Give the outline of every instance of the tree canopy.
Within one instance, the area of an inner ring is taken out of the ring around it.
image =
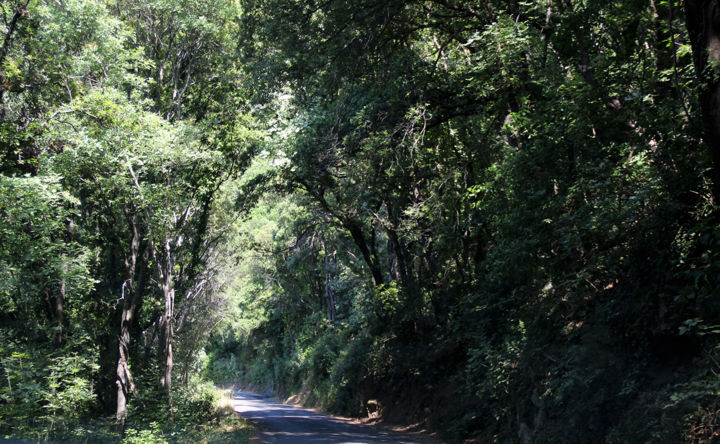
[[[709,442],[718,432],[720,333],[720,126],[717,1],[662,1],[338,0],[152,0],[9,0],[0,2],[0,344],[0,435],[75,440],[74,425],[109,417],[114,429],[98,425],[97,440],[133,439],[133,426],[151,421],[167,424],[202,411],[209,382],[247,385],[282,395],[298,395],[330,411],[358,416],[368,414],[369,401],[387,421],[425,424],[449,441],[473,438],[481,442]]]

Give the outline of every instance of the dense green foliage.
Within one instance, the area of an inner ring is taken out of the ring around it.
[[[1,73],[0,254],[0,435],[31,438],[106,441],[125,436],[129,442],[147,442],[149,435],[162,442],[201,436],[191,429],[215,416],[215,388],[198,376],[203,363],[203,343],[222,314],[224,302],[219,290],[225,283],[223,271],[228,264],[222,243],[231,224],[235,190],[227,185],[247,166],[260,139],[242,84],[244,77],[239,67],[225,64],[236,50],[238,8],[234,3],[201,1],[192,9],[171,1],[135,4],[101,0],[29,1],[1,3],[4,43],[0,53]],[[214,15],[198,19],[197,9],[210,9]]]
[[[219,377],[236,378],[286,394],[302,393],[335,412],[364,415],[369,400],[379,401],[387,418],[425,420],[451,437],[477,436],[482,442],[656,442],[701,441],[716,434],[720,242],[712,177],[712,151],[705,142],[698,93],[706,87],[697,80],[683,5],[676,2],[310,1],[266,0],[245,3],[243,54],[266,100],[284,100],[273,123],[276,180],[272,192],[245,224],[244,254],[234,291],[245,315],[216,340],[213,369]]]
[[[703,442],[718,434],[720,350],[720,101],[720,55],[713,45],[720,40],[716,0],[598,1],[400,0],[151,0],[21,0],[0,2],[0,370],[0,435],[70,440],[93,432],[96,440],[163,441],[199,436],[198,424],[216,417],[213,383],[240,383],[284,395],[296,394],[331,411],[355,415],[377,414],[395,421],[425,421],[449,440],[473,437],[483,442]]]

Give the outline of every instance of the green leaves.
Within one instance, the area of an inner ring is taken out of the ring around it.
[[[134,323],[128,354],[141,391],[155,385],[156,342],[173,339],[184,376],[198,370],[205,338],[223,316],[229,317],[215,351],[218,374],[299,389],[305,378],[323,404],[358,412],[368,395],[388,406],[399,391],[416,401],[419,412],[435,411],[439,391],[452,387],[457,409],[438,413],[439,424],[452,423],[460,439],[477,432],[481,441],[545,441],[608,439],[634,428],[623,417],[656,399],[691,400],[699,411],[711,411],[717,396],[686,387],[670,399],[670,386],[684,379],[708,380],[710,372],[692,359],[714,360],[720,316],[717,300],[720,235],[707,180],[709,161],[701,144],[692,51],[679,2],[525,1],[436,1],[158,0],[140,3],[127,0],[32,1],[11,30],[11,3],[3,3],[5,42],[0,69],[0,339],[14,347],[0,350],[7,381],[0,382],[0,414],[7,430],[10,415],[79,418],[101,405],[112,405],[120,306]],[[208,390],[185,393],[186,409],[210,412],[212,396]],[[157,319],[167,304],[176,336],[163,338]],[[669,439],[674,429],[658,425],[635,441]],[[133,440],[162,439],[158,429],[129,434]],[[156,396],[147,389],[137,401]]]
[[[90,274],[90,262],[89,251],[78,243],[65,240],[68,224],[79,215],[74,208],[79,202],[60,188],[60,178],[51,176],[12,178],[0,176],[0,246],[0,299],[7,312],[16,314],[39,309],[45,291],[57,291],[62,281],[66,283],[69,298],[82,298],[92,289],[94,281]]]
[[[476,428],[505,424],[482,430],[479,441],[516,439],[518,430],[528,430],[527,440],[554,441],[568,420],[590,424],[568,439],[582,441],[611,436],[628,400],[650,395],[648,367],[676,364],[657,351],[663,341],[679,341],[690,354],[698,334],[682,321],[708,317],[707,325],[717,325],[718,311],[708,303],[716,275],[716,220],[707,218],[706,160],[699,137],[690,48],[679,2],[649,3],[584,1],[556,2],[361,2],[353,4],[271,0],[245,3],[242,32],[247,36],[243,51],[254,79],[262,88],[255,97],[274,107],[273,94],[283,97],[282,116],[267,123],[275,145],[290,161],[280,176],[313,221],[289,224],[281,239],[294,232],[294,251],[264,248],[258,267],[267,282],[254,280],[248,293],[270,316],[258,315],[242,349],[264,369],[266,353],[274,354],[273,368],[296,369],[296,358],[321,343],[310,334],[323,312],[324,282],[334,289],[363,278],[378,288],[342,294],[350,303],[337,314],[351,334],[372,335],[400,356],[406,348],[430,349],[443,341],[460,341],[463,355],[448,372],[468,376],[462,390]],[[335,249],[306,243],[308,233],[332,233],[342,278],[329,278],[317,257]],[[372,379],[374,367],[358,378],[392,391],[408,369],[431,365],[415,356],[423,365],[397,365],[384,380]],[[325,396],[350,396],[318,382],[315,388]],[[268,235],[283,226],[272,224],[258,243],[268,247]]]

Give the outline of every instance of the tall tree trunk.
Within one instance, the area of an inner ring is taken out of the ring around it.
[[[23,16],[27,14],[27,8],[29,4],[29,0],[22,2],[18,2],[13,9],[13,15],[9,23],[6,23],[6,32],[3,40],[3,44],[0,48],[0,66],[3,65],[8,54],[13,37],[17,29],[18,22]],[[0,122],[5,120],[5,106],[0,106]],[[3,105],[4,103],[4,98],[5,88],[0,88],[0,105]]]
[[[204,249],[203,242],[206,238],[208,230],[211,211],[215,193],[218,190],[214,189],[202,196],[202,207],[196,224],[191,246],[189,267],[187,267],[185,283],[186,287],[192,286],[198,275],[202,270]],[[187,288],[180,288],[179,290],[183,295],[187,290]]]
[[[55,312],[56,331],[54,337],[54,342],[56,346],[61,346],[63,339],[64,305],[66,298],[67,277],[68,271],[68,258],[63,255],[61,266],[61,279],[59,291],[55,301],[54,314]],[[68,223],[65,235],[65,242],[70,243],[72,240],[74,225],[72,219]]]
[[[355,221],[351,219],[347,219],[343,221],[343,225],[350,233],[356,245],[359,249],[366,263],[370,269],[373,280],[373,284],[376,286],[382,285],[384,281],[382,273],[376,257],[372,254],[362,230],[361,226]]]
[[[62,273],[59,292],[55,300],[55,315],[56,329],[54,337],[54,344],[59,347],[62,343],[63,337],[64,303],[66,298],[66,278],[68,271],[67,257],[62,257],[61,272]]]
[[[388,239],[387,246],[387,250],[388,260],[387,264],[389,276],[389,281],[398,281],[398,259],[393,241],[392,239]]]
[[[127,405],[130,394],[136,391],[129,365],[129,351],[132,327],[141,297],[142,287],[144,286],[145,266],[147,262],[147,245],[142,246],[142,237],[138,229],[135,216],[129,216],[132,233],[129,254],[125,262],[127,276],[121,287],[121,298],[123,302],[120,327],[118,338],[118,360],[116,370],[117,402],[116,409],[116,418],[121,433],[124,432],[125,422],[127,415]],[[139,268],[139,273],[137,283],[134,276]],[[142,258],[138,265],[138,257]]]
[[[327,303],[328,315],[328,319],[331,324],[335,324],[336,314],[336,310],[334,294],[331,283],[331,277],[330,256],[327,251],[325,243],[323,240],[323,249],[325,252],[324,262],[325,274],[325,295]],[[334,251],[332,255],[334,257],[336,253]]]
[[[389,249],[395,257],[395,273],[399,276],[401,284],[407,291],[412,293],[416,291],[415,286],[415,281],[408,271],[408,256],[406,248],[401,242],[395,229],[388,228],[386,231],[389,239]],[[400,223],[393,206],[388,201],[385,205],[387,211],[388,217],[393,227],[398,227]]]
[[[174,331],[173,327],[174,313],[175,290],[173,285],[172,272],[172,261],[170,240],[166,239],[164,245],[163,258],[157,261],[158,275],[165,303],[165,308],[162,320],[161,329],[161,339],[160,343],[161,351],[159,354],[161,360],[160,364],[164,371],[160,381],[162,386],[166,389],[168,398],[168,406],[172,410],[172,371],[174,363],[173,349]]]
[[[685,0],[686,18],[686,24],[692,47],[695,67],[700,84],[699,100],[701,109],[704,131],[704,139],[710,150],[712,161],[712,168],[711,177],[713,181],[713,193],[716,200],[720,197],[720,0]]]

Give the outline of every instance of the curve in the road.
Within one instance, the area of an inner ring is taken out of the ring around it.
[[[236,412],[246,419],[257,425],[260,431],[260,442],[265,443],[324,444],[338,443],[349,444],[373,444],[380,443],[417,444],[421,441],[391,432],[382,431],[375,428],[328,416],[297,407],[284,404],[260,395],[244,392],[234,392],[233,397],[233,405]]]

